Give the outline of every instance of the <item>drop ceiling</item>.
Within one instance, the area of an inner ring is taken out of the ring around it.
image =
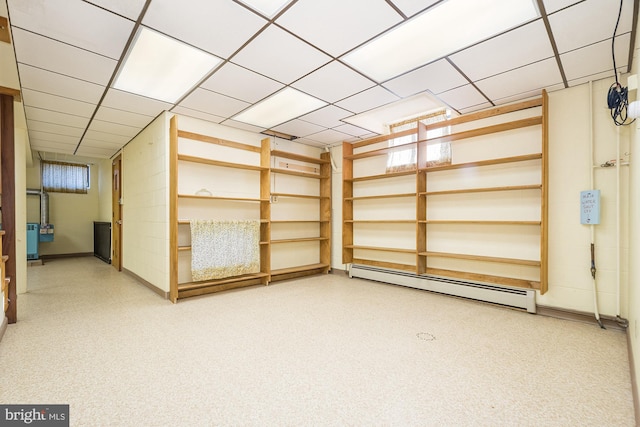
[[[345,61],[346,54],[442,2],[431,0],[291,0],[271,18],[237,0],[6,0],[31,148],[37,151],[106,159],[114,155],[164,110],[255,132],[271,130],[293,136],[300,143],[322,147],[370,136],[376,133],[359,115],[405,99],[425,99],[425,110],[444,106],[462,114],[538,95],[542,89],[553,91],[613,76],[611,44],[620,2],[611,0],[536,0],[540,15],[526,23],[383,81],[376,81]],[[113,89],[112,85],[140,25],[210,53],[223,61],[174,104]],[[321,101],[322,107],[267,129],[234,120],[238,114],[289,86]],[[638,0],[624,0],[615,40],[616,67],[620,73],[630,71]],[[415,49],[438,40],[417,40],[415,44],[397,49]]]

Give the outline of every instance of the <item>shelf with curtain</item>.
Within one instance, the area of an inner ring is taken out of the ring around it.
[[[265,285],[270,282],[270,192],[269,139],[264,139],[259,146],[226,140],[180,129],[177,115],[170,120],[170,299],[174,302],[182,298],[260,284]],[[233,186],[223,185],[233,181]]]
[[[271,170],[272,233],[271,240],[271,280],[275,281],[317,274],[325,274],[330,271],[331,249],[331,163],[329,153],[322,153],[319,158],[281,150],[272,150],[270,154],[272,163]]]

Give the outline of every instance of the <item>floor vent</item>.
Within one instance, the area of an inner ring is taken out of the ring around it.
[[[536,313],[535,290],[508,287],[476,282],[471,282],[437,276],[421,275],[401,271],[384,269],[361,265],[352,265],[349,271],[349,276],[419,289],[492,303],[525,309],[531,313]]]

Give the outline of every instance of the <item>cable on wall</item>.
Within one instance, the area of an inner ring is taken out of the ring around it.
[[[607,97],[607,104],[614,122],[618,126],[632,124],[636,119],[627,122],[630,117],[628,115],[628,88],[621,85],[618,79],[616,62],[615,57],[615,39],[621,15],[623,3],[623,0],[620,0],[620,4],[617,19],[612,38],[612,55],[614,76],[616,81],[610,86]]]

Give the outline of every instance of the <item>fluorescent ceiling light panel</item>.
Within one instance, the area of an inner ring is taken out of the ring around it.
[[[240,0],[245,4],[254,9],[260,12],[264,15],[270,18],[272,17],[284,7],[291,0]]]
[[[536,18],[539,14],[534,0],[448,0],[404,23],[348,54],[342,60],[377,81],[381,82],[416,68]]]
[[[274,126],[285,122],[327,105],[327,103],[297,90],[287,87],[274,95],[258,103],[246,110],[233,117],[234,120],[254,125],[268,129]]]
[[[384,134],[388,132],[389,125],[411,117],[416,117],[427,113],[431,111],[440,110],[446,107],[438,101],[432,96],[427,91],[374,109],[366,112],[343,119],[343,121],[378,134]]]
[[[145,27],[141,27],[124,63],[120,70],[113,87],[125,91],[170,103],[174,103],[222,61],[217,57],[151,30]]]

